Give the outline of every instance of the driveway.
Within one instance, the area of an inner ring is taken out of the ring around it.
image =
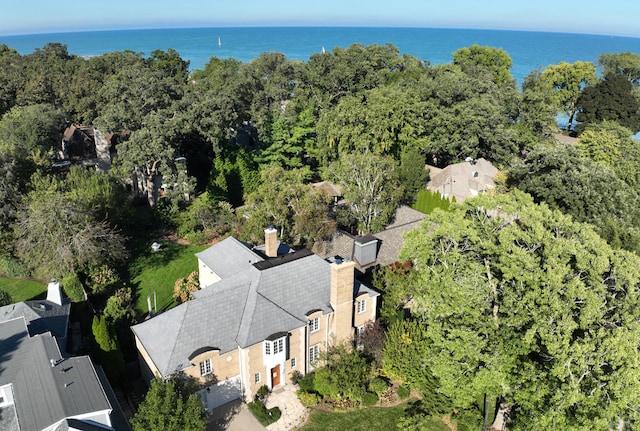
[[[239,400],[237,400],[217,408],[216,408],[210,417],[210,421],[206,429],[208,431],[264,431],[267,429],[262,426],[245,405]]]

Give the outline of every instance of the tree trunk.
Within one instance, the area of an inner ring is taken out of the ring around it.
[[[501,402],[495,417],[494,421],[488,429],[488,431],[504,431],[506,428],[506,424],[508,420],[511,407]]]

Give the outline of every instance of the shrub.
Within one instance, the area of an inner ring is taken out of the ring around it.
[[[260,400],[264,400],[269,394],[269,388],[265,385],[263,385],[257,390],[256,395]]]
[[[12,257],[8,256],[0,257],[0,272],[4,273],[9,276],[14,277],[27,277],[31,275],[30,271],[21,263],[16,259]]]
[[[400,385],[397,390],[398,397],[401,399],[405,399],[409,397],[410,393],[410,388],[404,385]]]
[[[318,394],[311,392],[305,392],[301,390],[300,389],[297,393],[297,394],[302,404],[306,407],[311,407],[316,406],[319,402],[320,400]]]
[[[257,400],[252,402],[248,403],[248,408],[256,418],[263,426],[267,426],[277,421],[281,416],[281,411],[278,407],[274,407],[270,409],[266,409],[265,405],[261,400]]]
[[[377,394],[372,392],[366,392],[363,397],[363,405],[366,406],[372,406],[376,404],[379,400],[379,398]]]
[[[7,292],[3,290],[0,290],[0,306],[3,306],[8,305],[13,303],[13,300],[10,294]]]
[[[194,271],[185,278],[181,278],[177,280],[174,285],[174,291],[173,298],[181,303],[192,299],[193,297],[192,293],[200,289],[198,275],[198,271]]]
[[[379,377],[376,377],[371,381],[369,385],[369,389],[373,392],[379,395],[383,393],[387,390],[388,386],[387,382],[383,379]]]
[[[292,372],[290,378],[292,383],[294,384],[298,384],[299,382],[303,377],[300,371],[296,370]]]
[[[106,265],[102,265],[98,267],[91,268],[87,278],[92,292],[96,294],[107,292],[112,292],[120,282],[120,279],[116,271],[112,268]]]
[[[298,383],[301,391],[308,392],[313,392],[315,391],[314,382],[314,378],[315,374],[313,373],[309,373],[304,376],[298,380]]]
[[[357,350],[351,350],[342,345],[331,348],[321,356],[325,364],[315,371],[314,386],[317,392],[323,396],[336,400],[348,399],[354,401],[361,401],[363,396],[366,391],[366,386],[369,379],[370,368],[364,356]]]
[[[85,300],[85,292],[82,284],[77,274],[73,273],[66,276],[62,278],[62,286],[67,296],[74,302],[81,302]]]
[[[412,207],[417,210],[426,214],[431,213],[434,209],[439,208],[447,212],[452,202],[456,202],[454,197],[452,201],[450,201],[445,197],[441,195],[438,191],[434,192],[424,189],[418,192],[417,199],[416,203]]]

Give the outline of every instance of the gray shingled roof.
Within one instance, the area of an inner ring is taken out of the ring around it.
[[[23,316],[27,324],[29,334],[32,336],[49,332],[54,336],[58,338],[65,338],[67,335],[67,330],[70,311],[70,301],[67,297],[61,305],[45,300],[37,300],[21,302],[0,307],[0,322],[6,321],[18,318]]]
[[[253,263],[264,260],[259,255],[254,252],[245,244],[233,237],[229,237],[224,240],[205,250],[196,254],[196,256],[220,277],[224,279],[250,268]]]
[[[32,337],[28,335],[26,323],[23,317],[5,322],[0,324],[0,386],[12,383],[15,406],[21,430],[38,430],[43,429],[66,418],[104,410],[110,411],[111,407],[102,388],[90,359],[86,356],[62,359],[55,338],[48,333]],[[55,366],[50,364],[51,359],[57,360]]]
[[[329,262],[314,254],[298,253],[299,258],[288,258],[273,266],[255,265],[197,292],[194,299],[131,328],[138,338],[162,375],[166,376],[191,365],[188,359],[193,352],[207,346],[219,349],[222,354],[240,346],[244,348],[264,340],[271,334],[290,331],[306,324],[308,311],[320,309],[325,313],[331,312],[330,299],[330,277],[331,271]],[[367,291],[371,295],[379,294],[356,282],[355,290]]]
[[[491,188],[495,187],[494,179],[499,171],[490,162],[483,158],[472,161],[467,161],[449,165],[441,170],[435,171],[430,168],[431,178],[427,186],[428,190],[438,191],[443,195],[451,198],[453,195],[459,203],[464,201],[467,198],[472,197]]]

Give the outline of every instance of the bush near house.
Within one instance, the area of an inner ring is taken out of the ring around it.
[[[277,406],[270,409],[267,409],[263,401],[256,399],[255,401],[248,403],[248,408],[263,426],[267,426],[277,421],[281,416],[281,410]]]
[[[452,201],[443,196],[438,192],[434,192],[424,189],[419,191],[417,196],[416,203],[411,206],[417,210],[426,214],[431,213],[434,209],[439,208],[447,211],[452,203],[452,202],[456,202],[455,196]]]

